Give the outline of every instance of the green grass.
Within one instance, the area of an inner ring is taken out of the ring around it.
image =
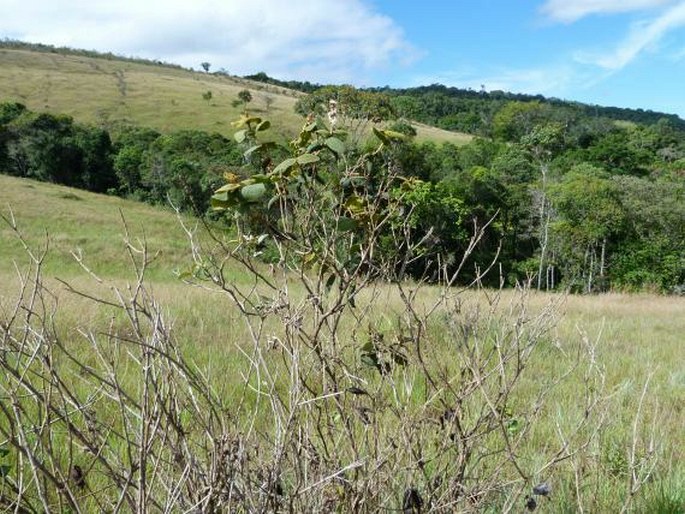
[[[136,238],[144,238],[160,255],[150,269],[151,277],[162,280],[171,279],[173,270],[188,264],[190,253],[185,236],[172,210],[161,207],[154,207],[141,203],[46,183],[0,175],[0,208],[3,215],[8,218],[11,212],[15,217],[18,227],[30,246],[36,249],[48,247],[49,252],[43,268],[48,276],[72,277],[81,273],[81,269],[73,257],[72,252],[80,253],[93,271],[108,277],[124,275],[129,269],[123,239],[125,231],[124,219]],[[26,256],[21,244],[7,223],[0,225],[0,269],[5,277],[15,262],[22,263]]]
[[[30,110],[70,115],[80,122],[108,126],[121,121],[146,126],[165,132],[183,129],[197,129],[232,136],[234,129],[230,124],[242,114],[243,106],[232,106],[240,90],[247,89],[251,91],[253,99],[248,106],[250,113],[271,120],[273,126],[282,131],[281,137],[288,138],[297,135],[304,120],[292,110],[297,100],[303,93],[236,77],[223,76],[133,62],[4,48],[0,48],[0,101],[16,101],[25,104]],[[450,141],[460,145],[471,136],[422,126],[418,130],[420,139],[431,139],[439,142]],[[205,100],[202,95],[208,91],[212,92],[211,100]]]
[[[685,344],[685,298],[618,294],[561,297],[557,295],[532,294],[527,302],[531,317],[541,311],[552,301],[560,302],[559,320],[544,337],[511,403],[514,416],[526,417],[531,401],[543,385],[572,364],[585,339],[595,344],[596,367],[606,376],[603,431],[580,462],[571,459],[557,466],[549,478],[555,489],[551,500],[542,502],[541,512],[573,512],[577,493],[571,466],[598,472],[603,479],[581,482],[580,493],[591,512],[618,512],[625,497],[626,452],[630,448],[634,421],[638,417],[638,453],[647,451],[653,432],[658,460],[654,478],[638,493],[632,507],[635,512],[684,512],[682,486],[685,482],[685,446],[682,433],[685,425]],[[81,249],[86,262],[94,271],[119,285],[132,278],[124,253],[122,214],[134,237],[146,239],[152,251],[161,253],[150,271],[150,286],[167,313],[183,351],[205,371],[221,396],[235,395],[246,361],[237,349],[251,340],[243,319],[225,297],[181,283],[172,272],[190,263],[189,246],[174,214],[169,210],[29,180],[0,176],[0,204],[4,215],[11,205],[19,227],[31,246],[38,247],[47,239],[51,246],[45,267],[46,282],[59,301],[58,328],[63,337],[79,347],[79,329],[97,330],[113,322],[109,310],[69,293],[54,277],[67,280],[77,288],[97,294],[109,293],[79,270],[69,252]],[[583,378],[590,361],[582,360],[577,372],[550,393],[528,446],[522,448],[521,458],[531,469],[560,442],[558,434],[583,415]],[[5,226],[0,227],[0,305],[8,307],[17,292],[13,261],[21,270],[26,256],[11,231]],[[454,318],[446,313],[430,326],[428,357],[448,369],[452,366],[453,333],[449,327]],[[401,301],[390,287],[378,283],[375,296],[361,295],[358,308],[371,303],[384,305],[373,315],[378,328],[391,329],[394,312],[401,312]],[[487,291],[468,291],[462,295],[463,311],[488,310]],[[399,394],[421,397],[422,379],[409,373]],[[347,352],[354,352],[352,320],[340,330]],[[417,299],[418,308],[436,298],[438,291],[426,286]],[[506,305],[517,298],[514,291],[504,291],[498,314],[506,322]],[[362,369],[370,388],[383,389],[383,380]],[[278,352],[267,351],[267,359],[276,365],[281,358]],[[645,384],[648,388],[640,413],[637,406]],[[250,280],[240,269],[232,270],[237,280]],[[304,293],[293,283],[293,299]],[[276,333],[283,327],[267,326],[266,330]],[[262,423],[270,422],[267,408]]]

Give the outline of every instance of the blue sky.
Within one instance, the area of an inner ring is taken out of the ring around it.
[[[458,87],[539,94],[590,103],[657,110],[685,116],[685,0],[223,0],[0,0],[0,37],[97,50],[167,61],[199,69],[199,62],[210,61],[213,70],[222,69],[240,75],[262,71],[279,78],[373,86],[407,87],[437,83]]]

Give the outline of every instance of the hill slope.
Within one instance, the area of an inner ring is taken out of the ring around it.
[[[117,121],[126,121],[164,131],[192,128],[227,134],[233,130],[229,123],[238,117],[242,107],[231,106],[241,89],[251,89],[253,94],[252,111],[266,111],[267,97],[270,103],[268,116],[274,120],[276,126],[299,127],[302,119],[292,111],[299,93],[272,86],[264,86],[236,78],[195,72],[170,67],[117,60],[23,50],[0,48],[0,91],[4,92],[2,99],[22,102],[31,110],[70,114],[78,121],[105,125]],[[212,92],[211,100],[205,100],[202,95],[208,91]]]
[[[189,245],[174,213],[169,210],[111,196],[100,195],[67,187],[8,176],[0,174],[0,214],[7,218],[13,213],[20,232],[31,248],[37,251],[48,243],[49,251],[44,269],[49,276],[58,273],[61,277],[83,274],[70,252],[82,252],[85,262],[97,273],[106,276],[130,276],[130,265],[126,256],[123,240],[125,229],[122,217],[130,228],[133,237],[144,237],[153,251],[161,250],[159,257],[150,269],[154,277],[171,280],[174,268],[183,268],[191,262]],[[9,225],[0,219],[0,279],[13,274],[13,262],[25,263],[27,258],[24,249]]]
[[[250,112],[269,118],[284,137],[291,137],[299,131],[304,120],[294,112],[294,104],[303,93],[277,86],[225,75],[196,72],[174,67],[114,58],[92,57],[85,55],[4,47],[0,46],[0,101],[16,101],[24,104],[31,110],[71,115],[77,121],[105,126],[122,121],[149,127],[164,132],[189,128],[230,135],[235,131],[230,122],[238,118],[243,108],[232,104],[241,90],[250,89],[253,99],[249,106]],[[458,144],[467,143],[471,136],[425,126],[417,126],[418,140],[448,141]],[[203,98],[208,91],[212,93],[210,100]]]

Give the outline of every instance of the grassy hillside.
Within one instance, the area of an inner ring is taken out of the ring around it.
[[[125,229],[123,218],[137,238],[144,238],[160,255],[151,269],[153,278],[161,280],[173,280],[173,270],[188,263],[190,256],[185,236],[173,212],[168,209],[157,208],[141,203],[46,183],[0,175],[0,212],[7,218],[12,213],[19,229],[30,246],[37,250],[48,245],[49,251],[45,264],[47,276],[71,277],[82,273],[71,252],[80,252],[95,272],[111,277],[120,277],[128,272],[129,268],[123,243]],[[14,261],[20,265],[27,260],[21,243],[6,222],[0,224],[0,276],[6,278],[13,273]]]
[[[164,132],[187,128],[192,128],[229,135],[234,131],[230,123],[239,117],[243,107],[231,105],[240,90],[247,89],[251,91],[253,99],[249,106],[251,112],[272,120],[274,126],[287,137],[298,133],[303,119],[293,111],[293,106],[302,93],[280,87],[228,76],[189,71],[183,69],[115,59],[110,59],[0,47],[0,101],[19,101],[32,110],[72,115],[77,121],[102,125],[123,121],[150,127]],[[470,136],[421,125],[417,127],[419,140],[449,141],[459,144],[470,140]],[[205,100],[202,95],[208,91],[212,93],[211,100]]]

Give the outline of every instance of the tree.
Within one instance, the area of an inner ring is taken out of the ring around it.
[[[238,99],[244,104],[251,102],[253,98],[251,93],[249,90],[245,89],[238,93]]]
[[[554,268],[548,262],[549,229],[552,216],[552,212],[547,193],[550,164],[554,155],[558,153],[562,147],[563,137],[563,128],[557,123],[542,124],[534,127],[521,137],[521,144],[530,154],[534,163],[538,166],[540,173],[539,185],[533,192],[534,209],[538,210],[538,239],[540,247],[537,280],[537,288],[542,289],[544,275],[547,289],[554,287]]]
[[[534,102],[517,102],[508,103],[498,111],[493,120],[492,127],[493,135],[498,139],[511,142],[517,142],[523,137],[528,134],[537,126],[550,121],[551,117],[551,110],[549,106],[536,101]]]
[[[202,61],[201,66],[207,74],[209,71],[211,64],[208,62],[203,62]]]
[[[612,240],[622,229],[624,222],[624,212],[620,202],[618,185],[600,168],[587,164],[575,166],[559,182],[549,187],[549,198],[555,213],[555,218],[550,227],[552,244],[568,285],[579,284],[584,292],[589,293],[597,289],[604,290],[608,285],[606,280],[609,246]]]

